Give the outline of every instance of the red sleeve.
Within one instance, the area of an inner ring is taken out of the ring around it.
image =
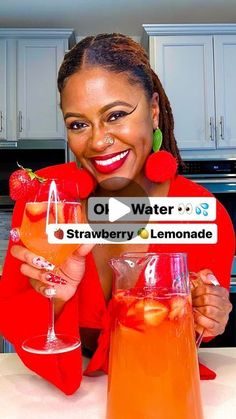
[[[56,386],[66,394],[69,395],[74,393],[80,385],[82,374],[82,360],[80,348],[64,354],[52,355],[38,355],[25,352],[21,347],[23,341],[27,338],[34,335],[43,334],[47,331],[49,314],[48,303],[47,298],[40,295],[32,288],[27,278],[21,274],[19,269],[21,262],[11,256],[9,250],[12,244],[10,243],[4,266],[2,278],[0,282],[0,331],[3,336],[14,345],[16,351],[26,366]],[[65,306],[56,323],[56,331],[59,333],[66,333],[78,336],[79,327],[78,310],[78,295],[76,294]],[[24,202],[17,202],[14,212],[12,226],[17,228],[20,224],[24,207]]]

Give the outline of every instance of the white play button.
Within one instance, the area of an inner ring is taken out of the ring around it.
[[[125,215],[129,213],[130,213],[131,209],[129,206],[123,203],[119,200],[114,198],[109,198],[108,204],[109,206],[109,222],[113,222],[121,218]]]
[[[98,187],[90,197],[88,198],[86,212],[88,221],[92,230],[98,234],[100,234],[101,230],[104,228],[110,232],[112,237],[112,232],[116,232],[113,238],[109,239],[114,243],[127,240],[123,234],[123,232],[134,230],[133,224],[135,224],[135,232],[138,234],[139,230],[145,228],[147,221],[147,214],[144,212],[141,219],[137,220],[137,214],[134,210],[134,199],[138,199],[138,203],[142,206],[150,206],[150,202],[145,190],[141,188],[139,184],[127,178],[127,186],[122,190],[116,189],[119,191],[119,195],[113,195],[113,192],[109,197],[107,186],[110,186],[109,181],[107,185],[107,180],[101,182]],[[115,186],[124,184],[124,178],[115,177],[111,179]]]

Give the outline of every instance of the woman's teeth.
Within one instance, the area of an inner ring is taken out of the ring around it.
[[[109,159],[105,160],[95,160],[96,164],[99,165],[103,166],[107,166],[113,163],[122,159],[128,154],[128,150],[126,151],[121,153]]]

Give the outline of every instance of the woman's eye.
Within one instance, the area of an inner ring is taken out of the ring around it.
[[[68,124],[67,125],[67,129],[74,130],[80,130],[88,126],[86,125],[88,124],[86,124],[82,122],[76,121],[74,121]]]
[[[192,204],[191,203],[187,203],[189,204],[186,204],[186,212],[187,214],[191,214],[193,210]]]
[[[121,111],[116,111],[118,112],[113,112],[113,113],[109,115],[108,120],[109,121],[116,121],[118,119],[123,117],[127,115],[127,112]]]

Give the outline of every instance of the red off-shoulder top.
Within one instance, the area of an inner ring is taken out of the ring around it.
[[[21,262],[11,256],[10,249],[12,245],[10,241],[0,284],[0,333],[14,345],[16,351],[26,366],[56,386],[67,395],[73,394],[80,386],[83,373],[89,375],[99,371],[107,372],[109,347],[109,307],[106,303],[92,254],[88,254],[86,261],[86,272],[73,298],[65,304],[64,308],[56,322],[56,332],[61,333],[66,333],[78,336],[80,327],[100,329],[97,349],[90,361],[85,371],[82,371],[82,357],[80,348],[63,354],[51,355],[41,355],[26,353],[21,347],[22,342],[28,337],[45,333],[48,325],[48,300],[36,292],[31,286],[27,278],[20,273]],[[165,244],[159,245],[153,244],[149,246],[149,252],[187,252],[189,270],[196,272],[207,267],[212,270],[222,286],[229,288],[231,267],[235,249],[235,238],[232,223],[228,214],[222,205],[217,201],[217,210],[218,240],[217,244],[169,245]],[[210,192],[182,176],[177,176],[171,183],[168,197],[176,197],[211,196]],[[46,177],[73,177],[78,169],[75,163],[69,163],[39,170],[38,173]],[[12,227],[20,226],[25,203],[18,200],[13,213]]]

